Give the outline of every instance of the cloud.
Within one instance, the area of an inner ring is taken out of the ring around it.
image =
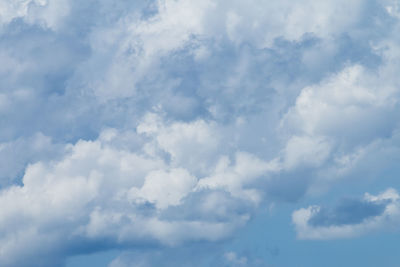
[[[310,187],[310,192],[327,186],[332,181],[350,177],[356,171],[361,171],[361,167],[369,169],[367,165],[361,162],[370,162],[374,161],[376,165],[385,163],[377,156],[384,148],[378,148],[377,143],[385,144],[393,149],[397,148],[398,125],[393,117],[397,110],[399,101],[398,80],[393,74],[392,70],[398,67],[388,58],[393,58],[393,47],[383,53],[384,63],[377,68],[371,69],[357,64],[348,66],[313,85],[304,87],[296,98],[295,103],[282,118],[279,128],[286,138],[286,142],[281,158],[283,166],[287,169],[318,168],[320,173],[313,177],[314,183]],[[380,168],[376,168],[374,175],[378,175]],[[396,168],[392,164],[390,168]]]
[[[359,65],[354,65],[346,68],[336,75],[323,81],[321,85],[308,87],[304,88],[296,100],[296,106],[289,111],[286,119],[289,123],[306,134],[327,136],[331,135],[336,138],[341,138],[355,144],[354,138],[358,138],[360,142],[373,138],[375,135],[382,134],[376,132],[375,127],[381,132],[394,125],[388,124],[388,119],[384,120],[387,114],[391,114],[396,106],[398,95],[397,89],[391,84],[378,84],[387,73],[386,65],[382,70],[380,74],[371,73]],[[351,126],[357,123],[357,129]]]
[[[244,225],[249,218],[253,209],[259,204],[258,189],[252,187],[252,183],[243,178],[252,173],[252,179],[262,179],[263,175],[269,171],[268,164],[249,154],[238,154],[235,162],[228,166],[202,160],[208,153],[193,154],[197,160],[208,164],[202,172],[209,175],[196,177],[197,167],[191,164],[182,164],[174,158],[175,149],[180,149],[180,144],[201,142],[203,137],[208,138],[203,132],[212,129],[213,125],[203,121],[188,123],[157,124],[158,129],[146,122],[139,125],[137,133],[121,133],[112,129],[105,130],[96,141],[78,141],[75,145],[66,145],[66,152],[61,159],[50,161],[40,161],[27,167],[20,186],[12,186],[2,190],[0,197],[1,209],[0,226],[8,231],[1,236],[0,263],[9,266],[27,266],[33,263],[51,266],[52,261],[44,262],[33,256],[41,253],[50,254],[61,261],[63,256],[73,252],[75,244],[82,240],[90,244],[101,242],[107,247],[128,247],[133,244],[147,243],[155,245],[173,246],[192,241],[216,241],[225,239],[237,228]],[[133,138],[145,138],[143,144],[137,149],[117,148],[125,134],[127,143]],[[163,137],[164,133],[180,138],[166,138],[174,142],[173,150],[169,145],[165,146]],[[224,176],[229,178],[221,184],[214,182]],[[29,245],[36,242],[42,243],[40,247]],[[226,156],[220,155],[222,162],[227,160]],[[217,141],[210,149],[220,145]],[[151,138],[147,135],[155,129]],[[190,201],[199,197],[202,201]],[[243,210],[243,203],[249,207]],[[178,169],[175,165],[183,166]],[[202,148],[207,152],[207,147]]]
[[[379,216],[384,212],[386,205],[379,203],[373,203],[357,200],[347,199],[343,199],[334,210],[320,209],[319,212],[310,219],[310,224],[316,227],[321,226],[341,225],[352,224],[356,224],[360,223],[369,218]]]
[[[363,235],[373,231],[387,228],[388,229],[392,228],[399,220],[399,196],[396,190],[392,189],[387,189],[386,191],[376,196],[366,193],[363,199],[343,199],[332,209],[326,207],[314,206],[297,210],[292,215],[292,220],[296,228],[298,238],[303,239],[331,239],[346,238]]]
[[[11,1],[5,0],[0,5],[0,13],[1,17],[0,24],[6,24],[10,22],[15,19],[22,18],[27,22],[32,24],[36,24],[36,23],[55,30],[59,27],[59,25],[63,18],[69,15],[69,10],[70,8],[69,1],[65,0],[58,1],[48,0],[23,0]]]
[[[180,0],[134,1],[17,0],[0,2],[0,168],[0,227],[0,256],[0,266],[61,266],[67,256],[113,248],[124,249],[149,247],[170,250],[198,242],[217,243],[230,237],[266,205],[276,202],[294,202],[313,194],[322,194],[332,183],[356,179],[363,174],[379,177],[384,170],[396,168],[399,155],[399,126],[396,119],[399,100],[399,84],[398,6],[392,1],[267,1],[184,1]],[[395,218],[388,210],[397,205],[393,191],[391,197],[377,196],[383,199],[344,200],[335,208],[310,208],[294,212],[300,238],[329,238],[333,236],[350,236],[368,232],[383,225],[383,217]],[[253,262],[250,257],[228,253],[226,258],[237,264]]]
[[[44,161],[57,158],[62,152],[62,145],[53,143],[51,138],[40,133],[28,138],[20,138],[10,142],[0,143],[0,167],[2,171],[0,175],[0,185],[4,187],[14,183],[18,183],[20,178],[23,174],[25,169],[29,163],[33,163],[42,160]]]

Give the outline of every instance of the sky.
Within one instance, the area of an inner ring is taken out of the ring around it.
[[[400,210],[400,37],[400,2],[396,0],[270,0],[0,0],[0,266],[15,267],[124,267],[181,266],[240,267],[399,266]]]

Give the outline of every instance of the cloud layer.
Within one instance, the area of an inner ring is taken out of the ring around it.
[[[69,256],[111,249],[153,248],[171,250],[196,243],[214,244],[228,240],[256,214],[268,205],[300,201],[308,197],[323,196],[333,186],[344,186],[362,176],[374,181],[381,178],[387,169],[397,172],[400,153],[398,113],[400,96],[399,62],[400,54],[398,35],[400,12],[396,1],[267,1],[191,1],[171,0],[145,1],[7,0],[0,3],[0,204],[0,266],[62,266]],[[326,239],[357,236],[386,227],[397,221],[398,195],[394,188],[376,196],[366,195],[364,199],[345,199],[334,208],[313,206],[295,211],[292,218],[300,239]],[[229,251],[218,251],[220,260],[229,266],[262,266],[263,263]],[[129,253],[116,259],[111,265],[126,264],[133,260]]]

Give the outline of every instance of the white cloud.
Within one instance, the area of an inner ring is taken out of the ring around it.
[[[228,252],[224,254],[226,260],[230,265],[235,266],[248,266],[248,259],[245,257],[237,257],[239,256],[235,254],[237,253],[232,252]]]
[[[187,170],[183,169],[172,169],[168,172],[162,171],[153,171],[146,175],[145,181],[141,189],[133,188],[132,187],[128,194],[133,200],[142,199],[155,204],[157,208],[167,208],[167,207],[180,204],[182,198],[189,194],[197,183],[197,179],[193,176],[189,174]]]
[[[186,166],[174,159],[174,152],[182,148],[179,142],[199,141],[203,151],[212,150],[220,143],[208,138],[207,129],[213,125],[202,121],[191,123],[179,123],[165,124],[160,121],[158,131],[151,132],[152,126],[141,124],[138,131],[147,140],[139,150],[133,151],[128,148],[118,148],[124,138],[129,142],[136,133],[128,134],[120,133],[114,129],[106,129],[96,141],[79,141],[75,144],[66,146],[66,154],[61,160],[33,163],[26,169],[21,186],[12,186],[2,190],[0,197],[0,227],[8,230],[1,235],[0,264],[24,266],[30,260],[36,260],[32,255],[39,253],[56,253],[67,250],[75,242],[82,240],[86,242],[107,239],[111,246],[119,246],[140,242],[153,242],[173,246],[190,241],[201,240],[216,241],[226,238],[238,227],[242,226],[249,218],[251,211],[235,213],[235,196],[243,200],[249,205],[256,207],[260,199],[254,193],[256,189],[243,189],[273,169],[271,165],[250,154],[241,152],[237,154],[235,164],[231,166],[215,166],[215,162],[203,160],[201,153],[196,160],[209,163],[204,170],[211,178],[196,177],[192,174],[197,170],[190,164],[185,168],[176,168],[175,165]],[[169,218],[169,209],[173,207],[180,209],[192,204],[186,202],[188,197],[197,194],[204,194],[205,203],[197,203],[203,215],[194,220],[188,215]],[[218,196],[218,190],[226,190],[234,195],[227,198]],[[145,147],[149,145],[157,146],[155,151],[147,153]],[[43,242],[42,246],[24,246],[31,242]],[[164,153],[169,153],[173,159],[169,162],[164,158]],[[167,134],[171,136],[179,136],[179,138],[158,138]],[[174,140],[167,147],[162,141]],[[26,262],[17,260],[22,255]],[[221,163],[227,156],[221,155]],[[210,141],[213,146],[206,146]],[[226,177],[229,179],[221,179],[217,177]]]
[[[189,123],[184,123],[176,122],[166,127],[162,124],[161,118],[155,114],[147,114],[144,121],[138,125],[138,132],[152,137],[156,141],[146,147],[152,149],[156,148],[161,149],[169,154],[173,165],[179,167],[183,167],[188,169],[197,174],[206,172],[209,165],[215,160],[218,153],[217,149],[221,140],[220,134],[216,125],[214,122],[207,122],[200,120]]]
[[[164,80],[164,84],[172,82],[170,77],[163,76],[166,71],[160,66],[163,59],[173,57],[176,53],[188,50],[197,59],[203,60],[213,55],[210,51],[215,50],[224,45],[227,41],[237,45],[249,43],[260,49],[272,47],[275,39],[280,38],[290,41],[301,41],[305,34],[312,34],[319,38],[332,38],[353,29],[361,19],[363,6],[362,1],[326,1],[322,3],[311,1],[292,1],[268,2],[254,0],[244,3],[240,1],[190,1],[161,0],[157,2],[158,12],[154,15],[141,20],[139,16],[133,16],[116,22],[108,27],[96,28],[90,33],[90,46],[96,52],[86,67],[95,68],[94,73],[90,71],[84,79],[90,88],[101,101],[131,97],[137,94],[139,84],[143,81],[154,80],[156,75],[159,79]],[[103,68],[97,68],[98,60],[110,60]]]
[[[319,85],[307,87],[302,90],[296,101],[296,105],[290,110],[285,119],[287,124],[304,133],[309,135],[336,136],[341,135],[346,139],[351,139],[353,134],[358,138],[364,135],[367,137],[374,133],[373,129],[383,121],[385,121],[386,113],[392,112],[396,105],[398,92],[395,86],[390,84],[379,83],[383,75],[372,73],[358,65],[348,67],[324,81]]]
[[[289,139],[286,145],[284,155],[284,164],[285,168],[290,169],[300,166],[303,167],[307,167],[309,166],[316,167],[320,166],[323,162],[325,162],[330,153],[330,151],[332,146],[329,141],[323,138],[313,138],[306,136],[298,137],[300,136],[294,136]]]
[[[42,25],[51,29],[56,30],[60,25],[61,20],[69,14],[69,0],[19,0],[14,1],[12,0],[5,0],[0,2],[0,25],[10,23],[14,19],[19,18],[23,19],[29,23]]]
[[[263,192],[250,186],[258,179],[264,176],[265,180],[269,174],[279,171],[279,166],[276,161],[269,162],[265,162],[250,154],[241,152],[235,155],[235,164],[231,163],[228,157],[221,157],[210,176],[206,177],[199,181],[198,186],[199,189],[205,188],[218,189],[220,188],[228,191],[234,196],[250,200],[255,203],[258,203],[262,200]]]
[[[317,84],[303,88],[296,99],[295,103],[283,117],[281,121],[280,130],[284,135],[286,143],[281,155],[281,159],[286,169],[292,169],[297,166],[319,168],[319,173],[315,181],[318,186],[327,187],[330,180],[346,177],[364,160],[380,153],[376,144],[381,142],[388,143],[392,142],[392,146],[397,147],[397,133],[398,126],[393,116],[398,108],[399,98],[398,82],[391,69],[397,67],[389,60],[376,70],[367,69],[359,65],[348,66]],[[391,49],[384,53],[390,58],[394,56]],[[374,162],[380,162],[377,157]]]
[[[0,2],[0,26],[5,38],[0,38],[0,116],[0,165],[2,170],[0,200],[0,230],[0,265],[22,266],[34,262],[38,265],[59,266],[64,257],[77,252],[77,242],[96,249],[158,243],[167,247],[193,241],[220,241],[244,224],[255,210],[271,193],[290,200],[298,200],[317,185],[329,188],[329,181],[357,177],[362,170],[374,170],[371,175],[396,167],[398,158],[399,150],[397,114],[399,94],[398,64],[399,54],[396,24],[398,8],[394,2],[376,3],[377,12],[364,1],[259,1],[185,1],[181,0],[129,1],[18,0]],[[299,228],[306,238],[329,237],[331,229],[342,237],[354,232],[368,232],[372,226],[350,226],[316,230],[306,222],[317,211],[310,207],[295,213]],[[231,258],[240,263],[242,257],[235,254]],[[95,248],[99,241],[108,243],[100,248]],[[44,264],[35,254],[50,260]],[[10,177],[24,177],[20,181]]]
[[[349,238],[363,235],[373,231],[388,229],[394,229],[394,226],[398,224],[400,217],[400,209],[399,196],[396,190],[392,189],[388,189],[382,193],[375,196],[367,193],[365,194],[364,199],[365,203],[373,204],[380,204],[384,205],[384,209],[382,213],[365,219],[358,223],[345,223],[337,225],[314,225],[310,223],[311,219],[321,212],[321,206],[311,206],[307,208],[303,208],[295,211],[292,215],[292,220],[295,225],[298,239],[332,239]],[[355,210],[351,211],[352,212],[358,212]]]
[[[362,5],[362,1],[354,1],[350,2],[342,1],[338,2],[330,1],[319,2],[311,1],[294,1],[266,2],[254,0],[245,4],[239,1],[230,1],[228,5],[227,1],[221,1],[221,11],[229,5],[228,12],[225,14],[227,19],[227,32],[230,39],[235,42],[243,42],[251,40],[261,47],[270,46],[275,38],[282,37],[291,41],[297,41],[301,39],[304,34],[313,34],[318,37],[327,38],[341,33],[346,30],[350,30],[353,26],[360,18]],[[268,27],[269,31],[264,31],[265,27]]]

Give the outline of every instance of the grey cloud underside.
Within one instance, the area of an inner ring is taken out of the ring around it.
[[[180,254],[173,248],[200,242],[210,244],[227,240],[256,213],[270,203],[293,202],[313,194],[323,194],[334,184],[341,184],[365,173],[378,177],[387,169],[396,169],[400,151],[398,115],[400,95],[398,40],[399,8],[393,1],[257,1],[141,1],[12,0],[0,2],[0,230],[0,253],[0,265],[13,266],[61,266],[67,256],[116,248],[167,248],[165,253]],[[388,216],[396,223],[396,216],[386,207],[397,207],[396,193],[389,196],[379,196],[383,201],[346,199],[333,208],[307,208],[293,214],[298,231],[304,238],[331,238],[331,228],[337,227],[341,237],[352,235],[340,226],[363,225],[353,231],[364,234],[374,227],[364,223]],[[216,265],[250,266],[254,260],[221,250]],[[166,257],[162,253],[153,260],[145,251],[142,264],[153,265]],[[132,253],[116,259],[111,266],[124,266],[132,261]],[[263,266],[255,259],[254,266]]]
[[[333,208],[322,207],[317,205],[311,206],[294,211],[292,215],[292,219],[297,231],[297,237],[301,239],[319,239],[321,240],[328,239],[349,238],[362,235],[379,230],[394,230],[399,221],[399,196],[396,190],[390,188],[385,191],[377,195],[371,195],[366,193],[362,199],[344,199],[337,205]]]
[[[358,224],[372,217],[380,216],[384,211],[386,207],[386,203],[380,203],[368,202],[360,200],[354,199],[343,199],[335,208],[321,208],[317,213],[313,215],[309,221],[310,224],[315,227],[322,226],[326,227],[327,226],[339,225]]]

